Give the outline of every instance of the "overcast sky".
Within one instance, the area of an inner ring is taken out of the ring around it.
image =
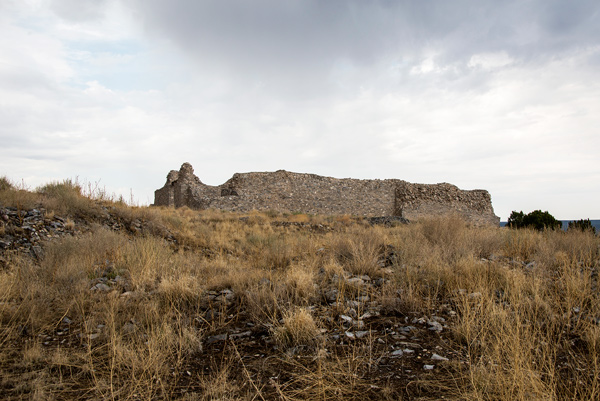
[[[144,204],[152,203],[154,190],[163,186],[168,172],[189,161],[204,184],[219,185],[236,172],[288,170],[344,178],[397,178],[419,183],[451,182],[463,189],[488,189],[496,213],[505,221],[512,210],[547,210],[559,219],[600,218],[600,4],[599,0],[437,1],[347,0],[0,0],[0,174],[33,187],[50,181],[72,178],[95,184]]]

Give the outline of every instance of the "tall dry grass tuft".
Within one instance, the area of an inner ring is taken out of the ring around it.
[[[75,180],[66,179],[61,182],[54,182],[41,186],[36,191],[42,195],[42,204],[46,209],[54,211],[61,215],[70,215],[80,217],[85,217],[97,215],[99,211],[98,204],[91,198],[84,196],[82,186]]]
[[[312,315],[308,309],[304,308],[294,308],[286,310],[283,314],[282,323],[276,322],[273,326],[272,330],[275,341],[281,346],[285,348],[289,348],[303,345],[308,346],[315,346],[319,341],[319,328]]]
[[[358,275],[368,275],[373,277],[377,277],[381,276],[381,266],[377,263],[385,250],[386,240],[382,230],[378,226],[368,230],[358,227],[353,230],[346,231],[333,237],[331,251],[337,262],[344,266],[350,273]]]
[[[292,259],[292,250],[287,238],[272,233],[260,234],[251,233],[246,237],[244,247],[253,267],[267,270],[287,268],[290,264]]]

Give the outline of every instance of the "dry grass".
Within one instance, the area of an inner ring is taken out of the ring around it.
[[[4,252],[5,267],[0,272],[0,399],[165,399],[172,400],[287,399],[436,399],[477,400],[551,400],[600,398],[600,298],[598,290],[600,239],[586,232],[545,232],[471,227],[455,217],[433,219],[389,228],[371,227],[348,216],[334,217],[270,213],[235,214],[212,210],[199,212],[188,209],[141,208],[91,199],[73,183],[57,183],[32,192],[0,182],[0,203],[24,209],[42,203],[48,207],[47,216],[70,216],[71,233],[78,233],[84,215],[94,221],[99,205],[105,205],[117,221],[141,221],[153,228],[142,235],[89,224],[87,233],[70,235],[45,243],[41,261],[16,252]],[[439,335],[424,329],[405,336],[404,341],[421,341],[423,359],[389,359],[390,344],[395,344],[393,329],[414,324],[411,319],[445,314],[447,327]],[[432,375],[421,368],[432,351],[452,355],[451,361],[439,365]],[[341,315],[358,317],[371,310],[378,310],[364,328],[344,326]],[[369,332],[362,340],[351,338],[361,328]],[[224,342],[209,340],[225,333],[230,335]],[[331,230],[312,230],[314,224],[327,225]],[[108,288],[93,289],[100,282]]]
[[[305,345],[309,346],[317,344],[319,340],[319,329],[309,310],[305,308],[295,308],[283,312],[282,323],[276,323],[273,328],[273,336],[276,342],[285,348],[287,348]]]

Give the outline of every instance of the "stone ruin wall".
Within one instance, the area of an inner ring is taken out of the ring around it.
[[[411,220],[454,213],[463,216],[469,223],[499,225],[499,218],[494,214],[489,193],[484,190],[463,191],[450,184],[414,184],[398,179],[372,180],[350,179],[339,179],[311,174],[294,173],[281,170],[274,172],[238,173],[222,185],[216,186],[205,185],[194,175],[192,166],[188,163],[184,163],[179,171],[172,170],[168,175],[166,185],[155,192],[155,205],[176,207],[187,206],[194,209],[206,209],[211,208],[232,211],[247,212],[253,210],[275,210],[283,212],[299,212],[313,214],[338,215],[344,214],[370,217],[377,216],[400,216]]]
[[[457,214],[461,216],[467,221],[479,225],[489,224],[498,226],[501,219],[494,214],[490,193],[485,190],[461,190],[457,187],[448,183],[434,184],[416,184],[406,183],[396,187],[397,213],[408,220],[417,220],[424,217],[439,216],[450,214]]]

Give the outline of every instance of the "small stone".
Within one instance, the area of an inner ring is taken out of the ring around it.
[[[340,318],[346,322],[351,323],[355,322],[354,321],[354,319],[352,317],[344,315],[340,315]]]
[[[436,365],[431,365],[425,364],[423,367],[424,370],[433,370],[435,366]]]
[[[246,332],[231,334],[230,333],[229,338],[234,339],[242,338],[243,337],[247,337],[251,336],[252,332],[250,331],[244,331]]]
[[[220,341],[226,341],[228,336],[227,332],[223,334],[217,335],[208,337],[206,342],[209,344]]]
[[[441,356],[435,353],[431,356],[432,361],[433,360],[446,361],[450,360],[448,358]]]
[[[429,329],[429,330],[433,331],[440,332],[444,329],[443,328],[442,324],[436,321],[428,321]]]
[[[34,255],[38,260],[43,258],[43,251],[41,247],[37,245],[33,246],[32,247],[32,251]]]
[[[394,351],[391,353],[392,358],[393,357],[399,357],[403,356],[404,352],[402,350],[399,349]]]
[[[402,327],[398,328],[398,330],[404,332],[404,333],[408,333],[412,331],[416,331],[418,329],[414,326],[404,326],[406,327]]]
[[[99,283],[97,284],[90,289],[93,291],[101,291],[105,292],[110,291],[111,288],[107,285],[103,283]]]
[[[367,312],[363,314],[363,315],[359,317],[360,320],[365,319],[367,319],[373,316],[373,314],[367,311]]]
[[[370,331],[356,331],[355,334],[356,338],[360,338],[358,339],[365,337],[368,333],[369,335]]]
[[[347,283],[350,284],[360,286],[361,286],[364,284],[364,280],[358,277],[354,277],[349,279],[348,278]]]

